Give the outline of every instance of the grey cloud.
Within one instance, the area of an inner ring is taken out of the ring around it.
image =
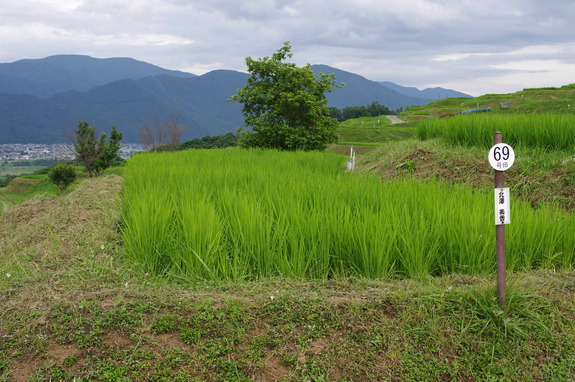
[[[482,88],[488,86],[498,86],[501,77],[522,72],[512,63],[527,60],[555,60],[568,64],[573,61],[575,28],[571,20],[575,15],[575,4],[570,0],[543,1],[533,0],[484,1],[394,0],[255,0],[241,1],[215,0],[166,0],[162,1],[138,0],[119,2],[112,0],[69,0],[55,3],[23,0],[13,6],[0,8],[2,45],[0,49],[0,62],[7,62],[22,58],[35,58],[64,53],[89,54],[98,57],[129,56],[171,69],[207,70],[219,68],[243,70],[245,56],[260,57],[272,54],[285,41],[292,41],[295,59],[300,63],[321,63],[352,71],[375,80],[388,80],[411,86],[459,82],[478,94],[483,92],[506,91],[502,86],[496,89]],[[546,52],[526,49],[531,46],[556,47]],[[492,81],[469,81],[474,77],[483,79],[498,78]],[[456,59],[440,60],[436,58],[450,55]],[[566,73],[564,83],[575,81]],[[563,70],[569,66],[549,65]],[[509,87],[522,85],[509,82]]]

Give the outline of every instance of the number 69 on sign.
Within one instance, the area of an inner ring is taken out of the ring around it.
[[[503,143],[496,144],[490,149],[488,159],[491,167],[498,171],[505,171],[509,169],[513,164],[515,160],[515,155],[514,151],[510,145]]]

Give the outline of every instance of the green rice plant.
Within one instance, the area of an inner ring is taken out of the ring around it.
[[[445,118],[436,118],[423,120],[418,123],[418,137],[423,140],[440,137],[452,144],[468,146],[478,146],[487,148],[493,145],[493,136],[495,131],[501,131],[505,142],[515,147],[524,148],[538,148],[546,151],[557,150],[575,152],[575,118],[569,114],[513,114],[509,115],[495,114],[478,114],[476,115],[462,115]]]
[[[280,152],[257,150],[193,150],[184,152],[141,154],[131,159],[126,166],[122,231],[126,259],[141,265],[145,273],[172,274],[191,279],[234,280],[268,277],[319,278],[358,276],[371,278],[414,277],[455,273],[488,274],[495,268],[495,234],[492,190],[478,191],[467,187],[406,178],[393,182],[383,182],[374,176],[349,173],[344,170],[345,157],[331,153]],[[569,268],[575,263],[575,217],[549,207],[533,210],[528,203],[512,202],[512,224],[508,226],[508,270],[536,268]]]

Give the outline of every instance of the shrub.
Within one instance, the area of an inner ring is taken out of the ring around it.
[[[51,182],[55,184],[60,190],[60,194],[64,194],[68,186],[73,183],[76,179],[76,174],[75,169],[71,164],[58,163],[49,171],[48,176]]]

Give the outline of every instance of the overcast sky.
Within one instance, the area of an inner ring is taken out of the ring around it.
[[[559,86],[575,82],[575,0],[563,0],[284,0],[0,0],[0,62],[4,63],[26,58],[41,58],[58,54],[86,54],[97,58],[130,57],[169,69],[183,70],[199,75],[215,69],[245,70],[245,57],[258,58],[271,55],[286,41],[290,40],[296,64],[323,64],[356,73],[375,81],[391,81],[404,86],[414,86],[420,89],[439,86],[465,92],[475,96],[490,93],[511,93],[527,87]]]

